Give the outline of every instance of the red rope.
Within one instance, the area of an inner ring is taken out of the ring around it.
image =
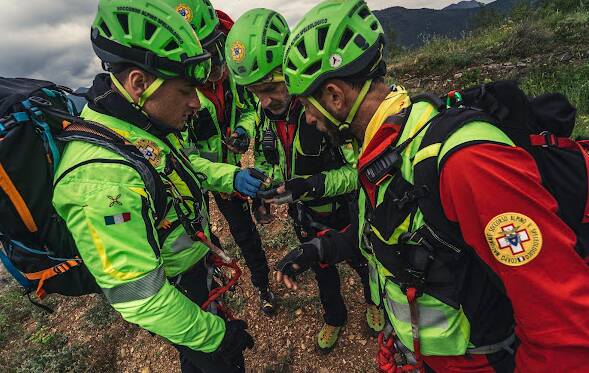
[[[219,268],[226,267],[231,269],[233,273],[232,277],[229,279],[225,285],[211,290],[209,293],[208,299],[201,305],[201,309],[206,310],[210,305],[210,304],[216,300],[226,292],[230,290],[238,281],[242,273],[240,268],[235,260],[229,263],[224,262],[219,256],[213,254],[211,257],[212,262],[211,264]],[[232,320],[233,316],[229,308],[220,303],[217,306],[218,310],[224,314],[228,320]]]
[[[384,331],[379,334],[378,339],[378,351],[376,359],[379,372],[385,373],[396,373],[415,372],[424,373],[425,371],[420,349],[417,306],[416,302],[417,296],[417,290],[414,288],[408,288],[406,294],[410,309],[412,330],[413,337],[414,353],[416,364],[407,364],[397,363],[394,357],[400,353],[396,347],[392,336],[385,340],[385,335]]]

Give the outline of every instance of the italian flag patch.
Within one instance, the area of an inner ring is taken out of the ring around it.
[[[130,212],[127,212],[123,213],[111,216],[106,216],[104,217],[105,221],[105,225],[108,225],[121,224],[125,222],[130,221],[131,217],[131,216]]]

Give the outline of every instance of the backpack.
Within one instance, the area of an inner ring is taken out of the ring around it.
[[[452,91],[443,99],[426,95],[416,97],[413,101],[428,101],[438,108],[440,113],[426,130],[420,146],[420,150],[432,144],[443,143],[457,130],[472,121],[486,121],[501,129],[515,144],[529,152],[535,160],[541,176],[543,185],[552,195],[558,203],[558,214],[567,225],[575,232],[577,238],[576,252],[589,263],[589,141],[583,140],[575,141],[570,139],[575,123],[576,110],[561,93],[544,94],[536,97],[527,97],[515,81],[497,81],[461,91]],[[438,168],[438,157],[432,157],[416,164],[414,171],[414,186],[426,186],[429,194],[428,198],[419,198],[418,204],[428,225],[448,240],[465,247],[458,226],[446,218],[442,209],[439,192],[440,172],[444,159],[441,160]]]
[[[63,220],[57,214],[52,204],[54,177],[65,143],[69,141],[86,141],[109,149],[121,155],[129,165],[138,171],[155,203],[157,217],[163,216],[166,196],[162,182],[156,170],[136,147],[114,132],[97,123],[85,121],[79,118],[72,102],[67,96],[72,91],[47,81],[19,78],[0,78],[0,259],[8,271],[23,287],[28,297],[34,291],[40,300],[50,293],[74,296],[101,292],[99,287],[81,259],[74,241]]]

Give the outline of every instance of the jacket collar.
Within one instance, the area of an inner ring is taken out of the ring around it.
[[[144,130],[156,136],[161,138],[174,131],[163,124],[151,119],[142,111],[134,107],[112,88],[109,74],[98,74],[95,78],[92,86],[85,95],[88,102],[88,106],[94,111],[120,119]]]

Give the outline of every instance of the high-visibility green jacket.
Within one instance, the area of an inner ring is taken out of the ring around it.
[[[124,319],[163,337],[174,343],[205,352],[216,351],[225,334],[225,323],[220,317],[202,310],[168,282],[166,278],[183,273],[204,258],[209,249],[202,243],[193,241],[179,222],[174,208],[170,208],[159,228],[155,224],[153,202],[138,172],[123,162],[122,157],[104,148],[84,142],[75,141],[67,144],[56,175],[53,203],[58,213],[65,221],[74,238],[82,258],[108,300]],[[150,160],[158,172],[166,174],[167,184],[173,193],[194,198],[189,204],[191,214],[200,214],[204,233],[209,236],[207,205],[203,201],[198,175],[187,162],[181,160],[183,154],[159,138],[129,123],[86,107],[81,114],[85,119],[97,122],[113,130],[138,147]]]
[[[408,266],[405,252],[418,249],[402,239],[407,232],[414,232],[424,225],[424,217],[416,202],[400,203],[406,191],[413,190],[414,166],[428,157],[443,158],[446,153],[462,144],[474,141],[490,141],[511,146],[511,140],[497,128],[488,123],[475,121],[458,130],[441,147],[428,147],[418,151],[425,131],[419,132],[439,112],[430,102],[415,102],[410,110],[400,111],[411,103],[405,91],[400,89],[392,92],[377,110],[367,128],[359,168],[362,185],[358,200],[359,216],[358,237],[361,251],[369,263],[371,289],[374,303],[383,303],[396,335],[407,348],[413,351],[413,335],[408,301],[403,288],[403,282],[406,276],[404,270]],[[464,355],[468,349],[476,348],[471,339],[471,319],[464,307],[447,294],[447,290],[438,290],[443,296],[426,288],[417,299],[421,353],[425,355],[450,356]],[[401,144],[416,134],[415,138],[401,153],[400,172],[375,184],[365,181],[365,169],[373,159],[377,159],[389,145],[397,130],[395,121],[401,121],[394,144]],[[438,288],[447,282],[458,288],[461,276],[456,275],[447,281],[445,269],[430,265],[428,276],[434,277]],[[497,326],[497,333],[509,333],[510,324]],[[487,290],[485,296],[497,295],[481,282],[480,287]],[[497,314],[500,308],[497,300]],[[458,274],[458,268],[452,268]]]
[[[230,136],[240,126],[253,140],[256,112],[256,99],[243,87],[237,85],[229,74],[221,83],[211,83],[207,86],[201,88],[197,91],[201,104],[201,108],[196,119],[188,127],[184,136],[194,145],[193,152],[197,152],[200,156],[213,162],[220,162],[235,166],[240,164],[241,155],[229,151],[223,142],[225,138]],[[215,172],[228,172],[235,168],[215,164]]]
[[[325,174],[323,198],[316,198],[309,196],[302,199],[303,203],[314,211],[320,213],[330,213],[344,201],[338,201],[334,198],[354,191],[357,187],[357,149],[351,144],[346,144],[340,147],[334,147],[329,144],[326,136],[312,126],[306,124],[303,106],[294,101],[287,117],[280,119],[271,119],[259,108],[256,127],[256,141],[254,146],[255,166],[268,175],[276,184],[295,177],[308,177],[318,174]],[[285,147],[277,132],[277,126],[287,124],[296,126],[292,143]],[[267,149],[264,150],[264,137],[273,139],[274,149],[274,155],[270,157]],[[277,161],[270,161],[273,157]]]

